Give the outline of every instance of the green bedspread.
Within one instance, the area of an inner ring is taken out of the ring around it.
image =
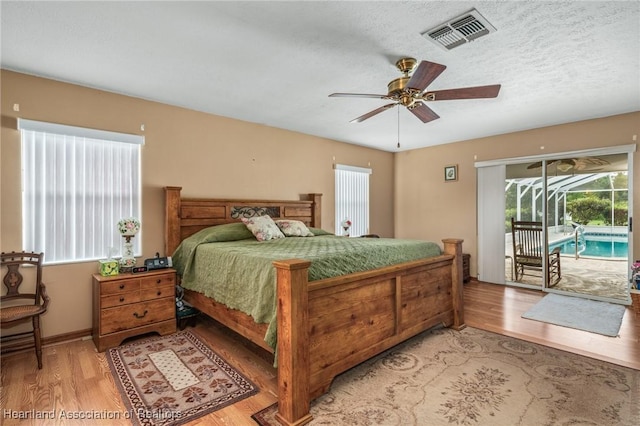
[[[202,231],[184,240],[173,255],[173,264],[182,279],[182,287],[202,293],[231,308],[239,310],[252,316],[256,322],[269,324],[265,340],[270,347],[275,348],[276,338],[276,273],[272,261],[296,258],[312,261],[309,271],[309,281],[333,277],[377,268],[441,254],[441,249],[437,244],[425,241],[378,238],[350,238],[338,237],[331,234],[311,237],[289,237],[281,239],[259,242],[251,234],[244,231],[241,224],[233,224]]]

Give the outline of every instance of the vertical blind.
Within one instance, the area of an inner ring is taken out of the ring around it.
[[[23,248],[30,251],[45,252],[45,263],[56,263],[91,260],[107,257],[112,246],[119,255],[123,239],[117,231],[117,222],[124,217],[141,217],[141,178],[140,174],[141,148],[145,138],[138,136],[20,119],[18,125],[21,132],[22,156],[22,208]],[[140,253],[140,236],[133,240],[135,253]]]
[[[344,233],[341,223],[347,218],[353,223],[348,233],[352,236],[357,236],[364,235],[369,233],[369,177],[372,172],[371,169],[344,165],[336,164],[335,169],[335,232],[338,236]]]
[[[505,284],[505,257],[501,254],[505,253],[505,190],[506,168],[504,164],[490,167],[477,167],[477,193],[478,199],[477,203],[478,233],[478,279],[487,282]]]

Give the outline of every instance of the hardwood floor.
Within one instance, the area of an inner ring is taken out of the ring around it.
[[[38,371],[34,351],[3,356],[1,366],[0,422],[4,425],[42,425],[56,424],[89,425],[131,425],[125,417],[125,409],[110,373],[104,353],[97,352],[92,340],[77,340],[48,346],[43,349],[43,369]],[[544,296],[541,292],[489,284],[473,281],[465,285],[465,318],[468,326],[519,338],[640,370],[640,316],[635,316],[630,307],[626,311],[619,337],[613,338],[524,319],[519,316]],[[208,341],[213,349],[252,380],[261,389],[258,394],[202,418],[193,421],[188,425],[254,425],[250,415],[276,401],[276,372],[272,365],[272,358],[268,353],[242,340],[237,336],[210,320],[200,320],[196,328],[190,329]],[[77,415],[100,417],[104,420],[87,419],[63,420],[62,415],[71,416]],[[50,419],[34,419],[38,416],[54,416]],[[13,416],[29,416],[25,419],[11,418]]]
[[[469,326],[548,346],[624,366],[640,370],[640,316],[635,315],[631,307],[627,307],[618,337],[612,337],[521,318],[521,315],[543,297],[546,293],[539,291],[472,281],[465,285],[465,322]]]
[[[38,370],[34,351],[2,356],[1,373],[0,422],[3,426],[16,425],[110,425],[132,425],[131,421],[126,418],[127,410],[119,395],[104,352],[98,353],[92,340],[86,339],[43,347],[43,370]],[[231,365],[237,368],[247,377],[255,383],[260,390],[258,394],[187,424],[191,426],[200,425],[228,426],[255,425],[250,415],[276,402],[277,378],[272,356],[262,349],[245,341],[222,326],[209,319],[201,319],[195,327],[187,329],[197,334],[209,343],[211,347]],[[85,415],[101,416],[105,420],[85,419],[68,421],[68,416]],[[34,419],[38,414],[47,416],[53,409],[53,419]],[[21,415],[32,416],[26,419],[10,418]]]

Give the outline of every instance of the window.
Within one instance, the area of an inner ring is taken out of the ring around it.
[[[22,208],[23,248],[29,251],[44,252],[47,264],[93,260],[107,257],[112,246],[118,255],[123,242],[116,225],[121,218],[141,215],[141,196],[140,155],[144,137],[20,119],[18,125],[21,132],[22,156]],[[134,238],[134,252],[140,253],[140,238]]]
[[[335,231],[336,235],[342,235],[344,231],[341,224],[346,218],[353,222],[349,231],[349,235],[354,236],[364,235],[369,233],[369,177],[372,172],[371,169],[337,164],[335,168]]]

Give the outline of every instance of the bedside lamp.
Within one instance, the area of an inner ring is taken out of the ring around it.
[[[117,225],[120,233],[125,240],[123,247],[123,251],[122,256],[119,262],[119,268],[120,272],[130,272],[136,263],[133,250],[133,245],[130,240],[137,234],[140,229],[140,221],[136,218],[130,217],[128,218],[124,218],[119,221]]]

